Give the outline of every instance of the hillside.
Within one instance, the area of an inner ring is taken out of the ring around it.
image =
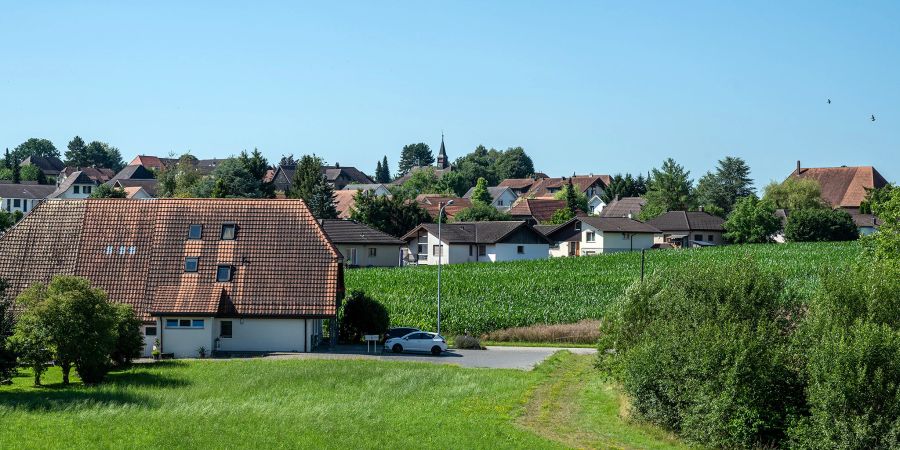
[[[606,306],[640,276],[640,253],[620,253],[598,256],[489,264],[475,263],[445,266],[442,273],[442,334],[449,335],[465,331],[474,334],[516,326],[524,326],[540,323],[569,323],[588,318],[601,318]],[[775,273],[782,273],[801,289],[810,287],[821,268],[835,265],[852,258],[859,252],[859,244],[854,243],[809,243],[746,245],[683,250],[647,251],[646,256],[646,271],[662,270],[701,259],[757,258]],[[386,305],[390,312],[392,325],[414,326],[434,329],[436,318],[436,267],[424,267],[355,269],[346,271],[346,286],[348,291],[361,290]]]

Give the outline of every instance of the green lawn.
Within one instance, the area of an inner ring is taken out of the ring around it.
[[[499,263],[473,263],[445,266],[442,275],[442,331],[449,336],[467,331],[478,334],[499,329],[537,324],[573,323],[581,320],[602,318],[607,306],[640,276],[640,253],[618,253],[585,257]],[[664,270],[701,260],[733,260],[737,258],[755,258],[769,270],[782,274],[801,289],[812,287],[822,267],[832,267],[853,258],[861,250],[857,242],[842,243],[807,243],[746,245],[680,250],[647,251],[646,256],[646,271]],[[345,271],[347,291],[361,290],[387,306],[393,326],[412,326],[434,330],[436,318],[436,267],[422,267],[357,269]]]
[[[672,443],[664,433],[649,427],[628,423],[619,418],[621,401],[616,390],[604,391],[606,384],[590,366],[592,358],[565,353],[555,356],[534,371],[471,369],[423,363],[387,362],[355,360],[243,360],[172,362],[140,365],[129,371],[112,374],[108,382],[96,387],[59,386],[60,373],[53,368],[44,380],[48,387],[34,388],[27,373],[22,373],[11,386],[0,386],[0,448],[267,448],[271,447],[380,448],[539,448],[613,446],[630,448],[665,447]],[[572,373],[581,381],[572,385],[583,387],[557,397],[544,393],[564,379],[573,382]],[[568,405],[576,398],[577,408],[566,407],[566,415],[541,414],[542,408],[557,409],[560,402]],[[558,429],[571,430],[572,436],[559,437]]]

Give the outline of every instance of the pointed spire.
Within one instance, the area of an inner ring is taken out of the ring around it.
[[[449,166],[449,162],[447,156],[445,148],[443,130],[442,133],[441,144],[438,156],[436,161],[438,169],[445,169]]]

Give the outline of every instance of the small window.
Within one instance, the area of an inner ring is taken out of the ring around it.
[[[133,255],[136,253],[136,246],[130,246],[128,249],[128,254]]]
[[[156,336],[157,334],[157,327],[153,326],[149,326],[145,328],[145,336]]]
[[[700,234],[695,234],[694,239],[696,241],[701,241],[703,240],[703,236]]]
[[[75,185],[73,190],[74,194],[80,194],[80,186],[76,185]]]
[[[708,242],[714,242],[714,235],[708,235]]]
[[[439,256],[441,253],[441,246],[439,245],[433,245],[432,254],[432,256]]]
[[[220,321],[220,337],[225,338],[232,338],[232,321]]]
[[[218,282],[228,282],[232,280],[232,266],[227,266],[222,265],[218,266],[216,280]]]
[[[478,248],[478,256],[486,256],[486,245],[479,245]]]
[[[84,194],[90,194],[92,190],[93,189],[89,186],[84,186],[83,191]]]
[[[234,240],[236,237],[236,224],[223,224],[221,231],[221,240]]]
[[[106,254],[108,255],[112,254],[114,250],[114,246],[110,245],[109,244],[106,248]]]
[[[517,253],[520,254],[524,254],[524,247],[523,245],[519,245],[518,247],[517,245]]]
[[[195,319],[191,321],[191,327],[194,328],[203,328],[204,326],[204,322],[206,322],[202,319]]]
[[[371,257],[376,257],[377,253],[377,248],[372,247],[368,249],[368,256]]]
[[[582,230],[582,226],[580,221],[576,221],[574,225],[574,229],[577,231],[581,231]]]
[[[191,320],[189,319],[180,319],[179,322],[179,327],[190,327],[191,325]]]
[[[194,239],[192,240],[201,239],[202,237],[202,225],[198,224],[191,224],[189,227],[189,234],[188,239]]]
[[[177,319],[166,319],[166,327],[169,328],[173,328],[178,327],[178,323],[179,323]]]
[[[119,250],[119,254],[122,255],[124,255],[126,252],[126,246],[120,246]]]
[[[198,266],[199,258],[195,257],[189,257],[185,259],[184,268],[184,272],[198,272]]]
[[[13,204],[14,207],[21,207],[21,200],[19,199],[14,199]]]
[[[585,234],[585,238],[586,242],[595,242],[595,232],[591,231],[587,231]]]

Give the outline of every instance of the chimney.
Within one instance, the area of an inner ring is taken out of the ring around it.
[[[800,174],[801,166],[801,161],[797,159],[796,172],[798,176]]]
[[[633,217],[633,216],[631,212],[630,211],[627,215],[628,220],[629,219],[632,219]]]
[[[704,212],[704,206],[702,205],[699,206],[699,211],[702,212]]]

